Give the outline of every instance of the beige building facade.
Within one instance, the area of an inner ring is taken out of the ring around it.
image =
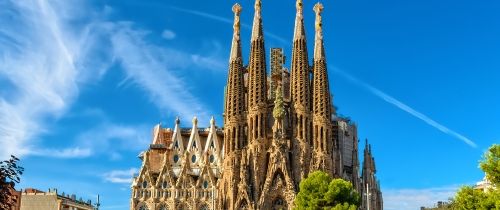
[[[299,183],[312,171],[321,170],[337,178],[343,178],[351,182],[361,194],[368,185],[371,197],[363,202],[372,202],[375,198],[377,205],[364,204],[363,209],[377,210],[382,208],[382,198],[379,185],[375,175],[374,160],[370,150],[365,154],[364,173],[360,178],[357,129],[355,124],[344,118],[336,116],[328,76],[326,55],[323,43],[322,18],[323,5],[318,2],[313,9],[316,16],[315,25],[314,56],[311,63],[308,54],[302,0],[296,0],[296,13],[290,71],[284,66],[286,59],[282,49],[271,48],[270,74],[267,73],[266,51],[261,13],[262,4],[261,0],[256,0],[255,4],[248,66],[243,63],[240,33],[240,16],[242,9],[238,3],[233,6],[234,17],[233,34],[228,69],[228,78],[224,93],[223,127],[217,127],[213,117],[207,129],[198,126],[198,121],[195,117],[190,128],[182,128],[178,118],[173,129],[156,126],[153,130],[152,145],[138,157],[142,160],[141,170],[133,179],[130,210],[205,209],[293,209],[295,197],[299,189]]]
[[[40,191],[35,189],[26,189],[21,193],[21,197],[20,210],[94,210],[96,209],[94,205],[92,205],[91,201],[83,201],[81,198],[77,199],[75,195],[70,195],[58,194],[56,189],[52,189],[47,192]]]

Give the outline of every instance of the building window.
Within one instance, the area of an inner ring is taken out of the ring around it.
[[[158,209],[161,210],[169,210],[168,206],[165,204],[164,204]]]
[[[194,163],[196,162],[196,155],[192,155],[192,159],[191,157],[192,163]]]
[[[209,210],[209,209],[208,205],[204,204],[198,209],[203,210]]]
[[[205,180],[203,183],[203,188],[206,189],[208,188],[208,181]]]
[[[162,188],[164,189],[169,187],[167,182],[165,180],[162,184]]]
[[[177,163],[179,159],[179,157],[176,153],[173,157],[174,164],[175,163]]]
[[[271,209],[275,210],[288,209],[286,202],[281,198],[277,198],[273,203],[273,208]]]
[[[143,205],[139,207],[139,210],[149,210],[149,209],[146,204],[141,204]]]
[[[215,161],[215,158],[213,154],[209,156],[209,160],[211,164],[212,163]]]
[[[147,181],[143,181],[142,186],[142,188],[147,188]]]

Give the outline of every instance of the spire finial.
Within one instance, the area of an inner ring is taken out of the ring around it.
[[[314,10],[316,14],[315,27],[316,34],[315,35],[315,43],[314,60],[320,60],[324,55],[323,42],[322,23],[322,18],[321,14],[324,8],[322,4],[318,2],[314,7],[313,10]]]
[[[240,44],[240,14],[242,10],[242,7],[237,3],[232,7],[232,11],[235,13],[234,17],[234,21],[233,30],[234,28],[233,37],[231,50],[230,57],[230,61],[237,60],[240,56],[241,58],[241,50],[239,46]]]
[[[255,6],[254,6],[256,13],[258,11],[260,14],[261,10],[261,4],[262,6],[261,0],[256,0],[255,2]]]
[[[316,25],[315,23],[316,32],[321,31],[322,27],[322,19],[321,14],[324,8],[322,4],[318,2],[314,7],[313,10],[315,11],[316,15]]]
[[[196,116],[194,118],[193,116],[192,124],[193,122],[193,126],[197,126],[198,120]]]
[[[239,17],[240,13],[241,13],[242,7],[237,3],[233,5],[232,10],[232,11],[236,14],[234,15]]]
[[[297,9],[295,24],[294,36],[294,40],[300,39],[303,38],[305,39],[305,35],[303,23],[303,4],[302,0],[297,0],[296,3],[296,11]]]
[[[262,24],[261,13],[261,9],[262,5],[261,0],[256,0],[254,8],[255,8],[255,12],[254,17],[252,31],[252,35],[251,39],[252,41],[257,39],[263,37]]]
[[[212,116],[210,122],[211,126],[215,126],[215,121],[214,116]]]
[[[180,118],[177,116],[175,121],[176,125],[179,125],[180,123]]]
[[[297,0],[296,2],[296,6],[297,12],[298,12],[302,13],[303,7],[303,1],[301,0]]]

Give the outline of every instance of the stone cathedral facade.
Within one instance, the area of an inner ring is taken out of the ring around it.
[[[198,127],[198,121],[195,117],[190,128],[182,128],[178,118],[174,128],[163,128],[159,125],[154,127],[152,142],[148,149],[139,155],[142,165],[132,184],[131,210],[202,209],[292,209],[300,181],[307,177],[308,173],[317,170],[323,170],[332,176],[350,181],[363,198],[360,209],[378,210],[383,208],[380,186],[376,177],[375,160],[372,155],[370,146],[367,142],[364,154],[362,173],[360,171],[357,130],[356,125],[348,119],[337,116],[330,91],[323,38],[321,13],[324,7],[318,2],[313,9],[316,15],[314,49],[312,63],[308,56],[302,0],[296,2],[296,14],[290,72],[284,65],[286,60],[282,49],[271,48],[270,71],[267,75],[266,49],[264,43],[264,33],[261,14],[261,0],[256,0],[248,65],[243,63],[240,34],[240,14],[243,8],[238,4],[233,5],[234,19],[233,34],[229,63],[227,84],[224,93],[223,127],[217,127],[213,117],[208,128]]]

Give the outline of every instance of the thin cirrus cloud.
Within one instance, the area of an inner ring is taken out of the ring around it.
[[[423,121],[433,127],[446,134],[462,141],[471,147],[476,148],[477,146],[475,142],[461,134],[437,122],[426,115],[422,113],[417,111],[409,106],[405,104],[393,97],[366,83],[343,71],[339,69],[334,67],[333,70],[338,73],[345,78],[363,88],[368,90],[369,92],[382,99],[386,102],[394,106]],[[170,8],[175,10],[194,15],[211,19],[217,21],[225,23],[231,24],[234,22],[230,19],[226,18],[212,14],[200,11],[181,8],[172,6]],[[281,42],[287,43],[286,40],[278,35],[271,33],[266,33],[271,37]],[[242,24],[242,26],[248,29],[252,29],[250,25]]]
[[[83,148],[88,150],[95,155],[107,155],[114,160],[121,158],[120,152],[129,151],[137,152],[145,149],[143,145],[148,145],[151,130],[148,126],[142,125],[125,125],[108,122],[106,119],[102,119],[103,122],[79,134],[76,138],[76,144],[78,148]]]
[[[11,154],[20,156],[32,153],[43,154],[43,151],[34,152],[32,142],[38,134],[47,132],[42,121],[47,118],[59,118],[74,100],[78,93],[77,79],[79,75],[79,65],[75,62],[87,53],[81,47],[77,38],[65,32],[66,28],[60,23],[66,19],[58,17],[54,11],[63,6],[62,4],[50,5],[45,1],[8,1],[3,3],[2,11],[0,13],[0,78],[10,84],[9,91],[0,96],[0,152],[1,159]],[[69,156],[77,150],[60,151],[62,156]]]
[[[92,154],[92,150],[88,148],[73,147],[75,148],[57,149],[35,149],[31,151],[30,150],[30,155],[35,156],[51,157],[56,158],[83,158],[88,157]]]
[[[200,17],[209,18],[209,19],[228,24],[233,24],[233,20],[228,18],[208,13],[201,11],[194,10],[171,6],[170,8],[177,11],[183,12],[189,14],[195,15]],[[270,32],[266,32],[265,35],[283,44],[287,44],[290,43],[290,42],[278,35],[274,33]],[[252,26],[251,25],[242,23],[241,26],[246,29],[251,30],[252,30]]]
[[[32,155],[65,158],[85,157],[94,152],[91,148],[78,147],[58,149],[43,148],[43,140],[39,139],[41,134],[51,133],[48,126],[65,116],[67,112],[78,99],[80,89],[89,83],[97,81],[105,74],[108,67],[115,63],[120,64],[127,79],[141,89],[159,109],[173,115],[190,117],[197,113],[208,120],[208,110],[185,86],[183,78],[176,75],[176,70],[193,67],[206,67],[207,61],[213,69],[225,66],[217,56],[207,56],[170,48],[162,48],[147,41],[147,31],[133,28],[131,22],[114,22],[106,21],[106,12],[91,8],[82,1],[69,2],[63,1],[8,1],[1,3],[0,20],[0,88],[0,146],[0,158],[5,159],[11,154],[19,156]],[[81,24],[70,24],[77,21]],[[63,13],[54,11],[67,11]]]
[[[419,189],[383,189],[384,205],[384,209],[391,210],[409,210],[420,209],[421,206],[427,207],[431,207],[435,206],[438,201],[447,201],[454,196],[459,187],[458,185],[451,185],[449,186],[439,187]]]
[[[437,122],[426,115],[422,113],[417,111],[411,107],[407,105],[393,97],[374,87],[365,82],[360,80],[345,72],[338,68],[333,67],[333,71],[337,73],[345,78],[349,81],[367,90],[372,94],[378,97],[388,103],[398,108],[419,119],[438,130],[465,143],[471,147],[476,148],[477,146],[475,142],[461,134]]]
[[[115,170],[104,173],[102,176],[105,181],[118,184],[129,184],[132,182],[132,178],[133,174],[137,173],[139,169],[135,168],[129,168],[131,169],[121,170]]]
[[[171,30],[167,29],[165,29],[162,33],[162,37],[167,40],[171,40],[175,38],[176,37],[176,33]]]

